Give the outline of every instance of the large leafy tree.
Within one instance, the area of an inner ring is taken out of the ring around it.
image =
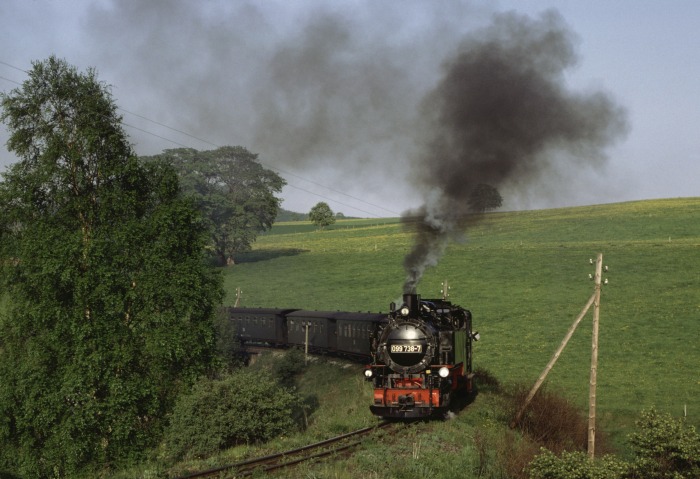
[[[136,456],[159,437],[165,418],[182,386],[207,370],[213,354],[212,316],[221,297],[221,281],[203,266],[202,253],[206,240],[202,235],[202,219],[192,204],[181,196],[176,172],[166,164],[141,164],[132,153],[108,87],[99,81],[93,69],[82,74],[63,60],[54,57],[35,63],[22,87],[1,96],[1,119],[9,127],[8,149],[19,157],[0,181],[0,284],[4,305],[0,319],[0,473],[7,469],[27,477],[70,476],[85,468]]]
[[[212,247],[221,264],[232,263],[236,254],[249,249],[259,233],[271,227],[278,213],[281,200],[274,195],[279,192],[286,183],[277,173],[263,167],[257,160],[258,156],[241,146],[228,146],[203,152],[188,148],[165,150],[162,154],[145,159],[164,161],[176,168],[185,192],[193,196],[201,212],[208,223]]]

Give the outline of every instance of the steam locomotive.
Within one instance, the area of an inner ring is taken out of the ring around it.
[[[312,352],[346,357],[368,363],[364,373],[374,386],[372,413],[384,418],[416,418],[445,415],[455,397],[474,394],[472,366],[472,342],[479,339],[478,333],[472,333],[472,318],[470,312],[443,299],[422,300],[417,294],[405,294],[400,308],[392,302],[390,314],[329,311],[310,311],[295,309],[251,308],[226,308],[227,319],[235,329],[237,339],[244,344],[284,347],[295,346],[308,348]]]
[[[418,418],[432,416],[444,416],[448,411],[454,398],[459,396],[466,398],[474,394],[474,375],[472,371],[472,342],[479,339],[478,333],[472,332],[472,319],[471,312],[442,299],[421,300],[420,296],[415,294],[404,294],[402,304],[398,309],[393,302],[387,321],[378,328],[376,340],[371,346],[373,362],[365,369],[365,376],[373,381],[374,387],[373,403],[369,409],[377,416],[395,418]]]

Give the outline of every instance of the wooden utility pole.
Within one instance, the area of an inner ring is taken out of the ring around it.
[[[520,421],[527,407],[531,401],[558,359],[579,324],[594,302],[595,294],[590,297],[590,298],[582,310],[571,325],[564,338],[547,365],[538,378],[532,389],[530,391],[523,404],[517,413],[510,425],[511,428],[515,428]]]
[[[592,341],[591,366],[589,388],[589,413],[588,436],[588,458],[593,460],[595,453],[596,390],[597,382],[598,351],[599,318],[600,312],[600,299],[601,287],[602,265],[603,258],[602,253],[597,255],[596,268],[594,279],[595,285]]]

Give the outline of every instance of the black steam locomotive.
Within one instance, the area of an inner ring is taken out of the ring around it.
[[[471,312],[442,299],[421,300],[420,296],[406,293],[403,297],[403,303],[398,309],[393,303],[386,323],[379,327],[376,342],[372,345],[373,361],[365,371],[365,376],[374,382],[374,403],[369,407],[374,414],[383,417],[414,418],[433,416],[443,416],[449,409],[455,396],[467,398],[474,393],[472,365],[472,342],[479,339],[478,333],[472,333],[472,319]]]
[[[472,319],[469,311],[442,299],[421,300],[417,294],[407,294],[398,308],[392,302],[390,314],[359,313],[260,308],[227,308],[228,320],[234,324],[238,339],[245,344],[263,344],[282,347],[293,346],[307,347],[313,352],[342,356],[369,362],[364,374],[374,385],[374,400],[369,409],[377,416],[395,418],[417,418],[444,415],[457,395],[467,397],[474,392],[472,365],[472,342],[478,339],[478,333],[472,333]]]

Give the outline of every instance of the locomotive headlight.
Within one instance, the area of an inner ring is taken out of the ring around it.
[[[408,316],[408,315],[410,311],[408,307],[406,306],[405,306],[401,308],[400,313],[404,316]]]
[[[449,376],[449,369],[446,367],[441,367],[438,372],[439,376],[443,378],[445,378]]]
[[[364,374],[366,377],[367,378],[371,378],[373,375],[373,371],[370,369],[366,369],[364,373]]]

